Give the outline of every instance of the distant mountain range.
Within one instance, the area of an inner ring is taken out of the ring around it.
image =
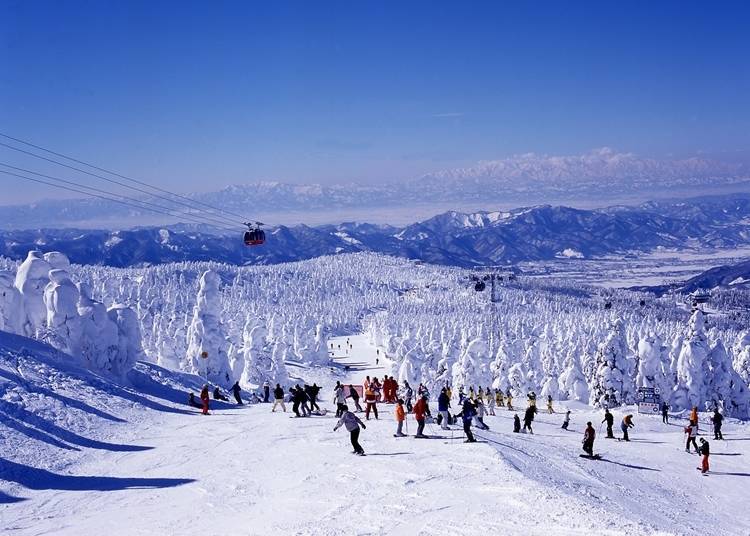
[[[242,244],[241,229],[236,235],[219,234],[206,227],[149,227],[116,231],[61,229],[48,229],[0,232],[0,255],[16,259],[24,257],[30,248],[64,251],[75,263],[129,266],[187,260],[211,260],[236,264],[267,264],[299,260],[346,252],[371,251],[438,264],[468,267],[560,258],[586,258],[643,253],[660,248],[686,249],[709,248],[731,248],[750,244],[750,195],[729,195],[647,203],[633,207],[620,206],[597,210],[586,210],[547,205],[503,211],[466,213],[450,211],[421,222],[401,227],[362,223],[346,223],[313,227],[304,225],[269,228],[267,244],[257,247],[247,247]]]
[[[447,208],[466,211],[489,206],[508,207],[549,202],[588,207],[672,196],[750,191],[750,169],[740,164],[730,164],[699,158],[679,160],[654,160],[603,148],[581,155],[571,156],[521,155],[499,160],[481,162],[471,167],[435,172],[409,180],[369,186],[350,184],[332,186],[288,184],[271,181],[225,187],[217,191],[190,195],[193,199],[233,212],[278,223],[294,221],[328,223],[343,221],[348,218],[364,221],[394,223],[397,214],[398,221],[412,223],[423,214],[434,214]],[[0,229],[20,229],[54,225],[58,227],[130,227],[144,223],[162,225],[174,221],[145,211],[108,201],[84,199],[40,202],[29,205],[0,206]],[[143,198],[147,202],[165,205],[164,198]]]

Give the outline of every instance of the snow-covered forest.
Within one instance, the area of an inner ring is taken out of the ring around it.
[[[366,252],[271,266],[239,267],[214,263],[182,263],[135,269],[71,266],[62,254],[30,252],[23,264],[4,260],[0,274],[0,329],[44,340],[95,371],[121,377],[140,358],[168,367],[198,374],[225,388],[238,379],[244,388],[254,389],[264,381],[287,382],[289,364],[327,365],[328,361],[328,337],[364,332],[384,352],[397,379],[415,384],[494,387],[523,396],[529,391],[561,400],[577,400],[597,406],[634,402],[637,386],[658,387],[676,410],[698,406],[701,410],[718,405],[730,416],[748,418],[750,370],[750,336],[747,313],[738,306],[738,292],[717,295],[704,310],[686,307],[684,296],[670,295],[657,299],[648,293],[595,289],[561,278],[519,277],[499,285],[496,303],[490,303],[489,292],[476,292],[468,270],[419,264]]]

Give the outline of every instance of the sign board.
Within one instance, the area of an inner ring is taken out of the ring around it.
[[[638,413],[647,414],[657,414],[660,412],[661,400],[660,390],[657,388],[640,387],[637,391],[636,399],[638,407]]]

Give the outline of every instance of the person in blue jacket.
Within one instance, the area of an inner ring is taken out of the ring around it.
[[[443,388],[440,393],[438,397],[438,411],[441,418],[441,429],[449,429],[449,409],[451,406],[450,401],[445,388]]]

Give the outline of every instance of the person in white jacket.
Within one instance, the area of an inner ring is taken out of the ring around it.
[[[350,439],[352,446],[354,449],[353,453],[360,455],[364,455],[365,453],[358,441],[360,430],[360,426],[364,429],[366,429],[366,425],[352,412],[348,411],[348,407],[344,404],[343,409],[343,414],[336,425],[333,430],[335,431],[343,425],[350,434]]]
[[[336,417],[338,418],[342,416],[345,410],[344,409],[346,406],[346,398],[344,386],[338,382],[334,391],[334,402],[337,406]]]

